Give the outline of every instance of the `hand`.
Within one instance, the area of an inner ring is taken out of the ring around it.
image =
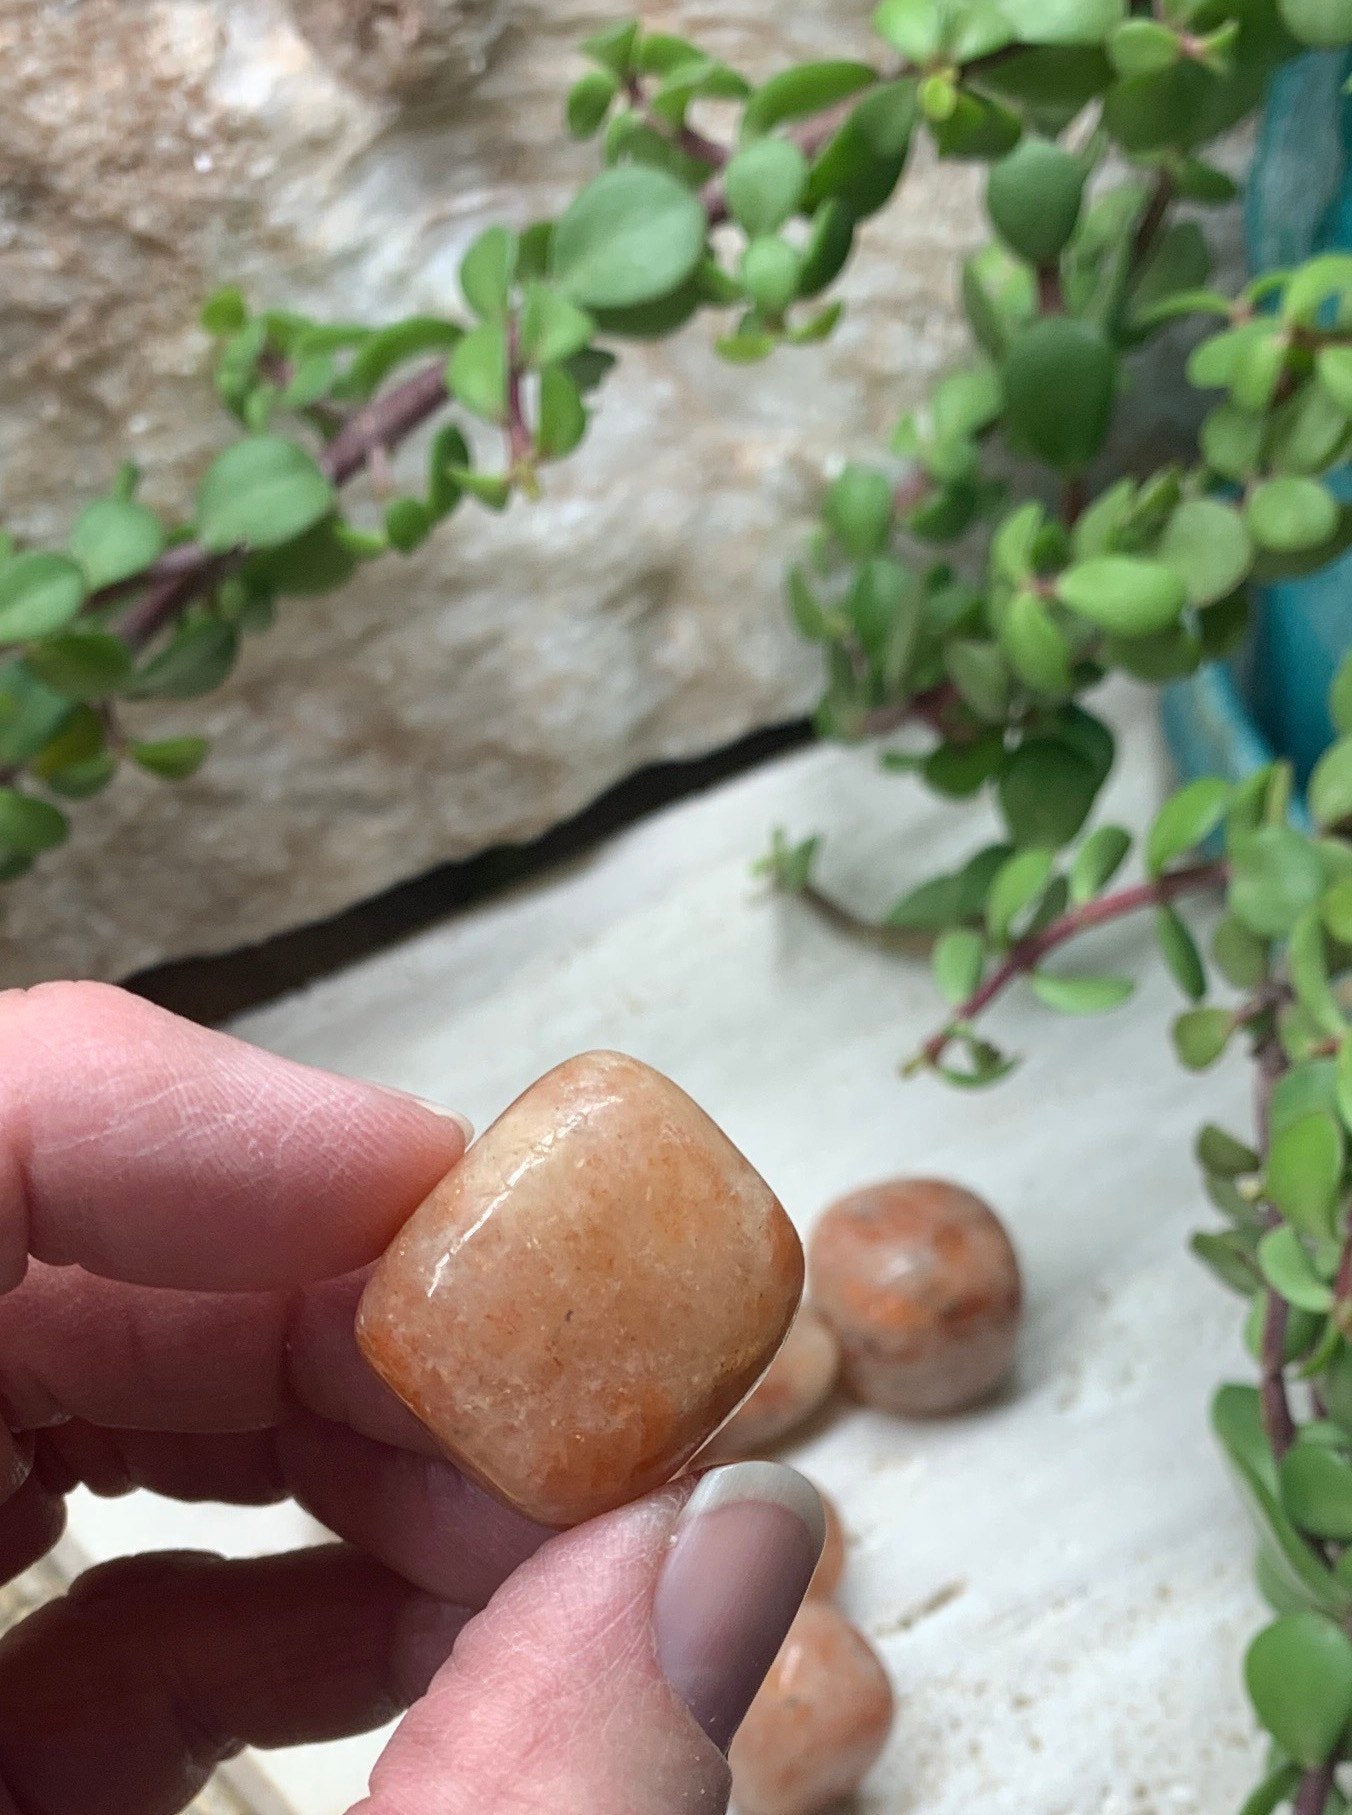
[[[413,1705],[376,1767],[363,1815],[710,1815],[727,1804],[726,1746],[796,1611],[820,1549],[820,1505],[793,1471],[758,1463],[716,1470],[558,1537],[528,1523],[465,1482],[359,1358],[351,1328],[362,1272],[465,1146],[460,1126],[414,1099],[284,1062],[100,985],[56,985],[0,996],[0,1581],[38,1559],[62,1532],[64,1495],[78,1482],[103,1495],[141,1486],[182,1499],[258,1504],[294,1497],[343,1542],[254,1561],[154,1552],[98,1567],[0,1641],[0,1815],[167,1815],[190,1800],[218,1764],[245,1745],[278,1746],[362,1731]]]

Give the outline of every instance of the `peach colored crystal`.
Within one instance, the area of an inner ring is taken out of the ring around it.
[[[806,1600],[730,1748],[734,1801],[741,1815],[819,1815],[855,1791],[883,1749],[892,1723],[894,1703],[887,1672],[864,1636],[828,1601]]]
[[[557,1527],[579,1522],[639,1496],[676,1474],[753,1387],[786,1335],[801,1294],[804,1261],[796,1233],[771,1190],[707,1115],[669,1079],[630,1057],[598,1051],[568,1060],[531,1086],[475,1143],[402,1229],[367,1284],[358,1312],[357,1337],[369,1362],[468,1474],[531,1518]]]
[[[809,1246],[814,1302],[836,1331],[841,1344],[843,1380],[853,1394],[868,1403],[896,1413],[930,1415],[958,1410],[986,1396],[1007,1371],[1013,1359],[1021,1301],[1020,1275],[1014,1250],[1000,1221],[980,1198],[956,1185],[933,1179],[898,1179],[853,1192],[827,1208],[812,1231]]]
[[[779,1442],[820,1408],[834,1387],[840,1359],[836,1336],[810,1306],[804,1305],[761,1383],[700,1456],[701,1463],[753,1456]]]

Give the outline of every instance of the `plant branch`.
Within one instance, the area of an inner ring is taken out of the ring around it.
[[[926,1064],[937,1064],[958,1029],[973,1020],[1018,978],[1034,970],[1048,954],[1092,927],[1104,925],[1143,909],[1163,905],[1189,893],[1211,888],[1222,882],[1228,873],[1224,860],[1194,863],[1146,883],[1137,884],[1070,910],[1038,932],[1018,941],[979,987],[955,1011],[951,1020],[925,1043],[919,1056]]]
[[[1156,238],[1164,223],[1175,197],[1175,183],[1172,173],[1164,166],[1157,171],[1153,187],[1133,234],[1131,249],[1131,269],[1139,269],[1151,252]]]
[[[1292,1806],[1294,1815],[1323,1815],[1334,1784],[1335,1760],[1331,1758],[1323,1764],[1307,1771],[1303,1774]]]

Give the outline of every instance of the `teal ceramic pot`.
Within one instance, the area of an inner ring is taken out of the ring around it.
[[[1235,661],[1211,667],[1167,689],[1163,701],[1164,726],[1182,774],[1216,773],[1239,777],[1278,755],[1291,758],[1302,783],[1332,736],[1326,693],[1336,665],[1352,645],[1352,552],[1313,577],[1261,589],[1256,602],[1256,622],[1249,646]],[[1352,249],[1352,100],[1343,92],[1352,62],[1344,52],[1303,56],[1279,72],[1272,83],[1246,192],[1245,223],[1250,262],[1254,269],[1278,268],[1298,262],[1317,250]],[[1352,499],[1352,472],[1343,472],[1334,483],[1341,496]]]

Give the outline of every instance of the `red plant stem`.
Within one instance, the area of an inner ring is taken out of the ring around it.
[[[519,328],[514,316],[509,319],[507,330],[507,442],[509,466],[516,469],[528,463],[532,452],[532,437],[525,415],[522,391],[522,369],[520,361]]]
[[[951,1021],[926,1042],[921,1055],[932,1065],[939,1061],[957,1026],[971,1021],[1020,976],[1032,971],[1050,952],[1092,927],[1107,924],[1144,908],[1165,905],[1182,895],[1218,885],[1229,873],[1223,860],[1194,863],[1147,882],[1132,886],[1069,911],[1038,932],[1016,943],[999,966],[956,1010]]]
[[[1330,1759],[1323,1764],[1305,1772],[1302,1777],[1292,1806],[1294,1815],[1323,1815],[1331,1791],[1333,1787],[1336,1760]]]

